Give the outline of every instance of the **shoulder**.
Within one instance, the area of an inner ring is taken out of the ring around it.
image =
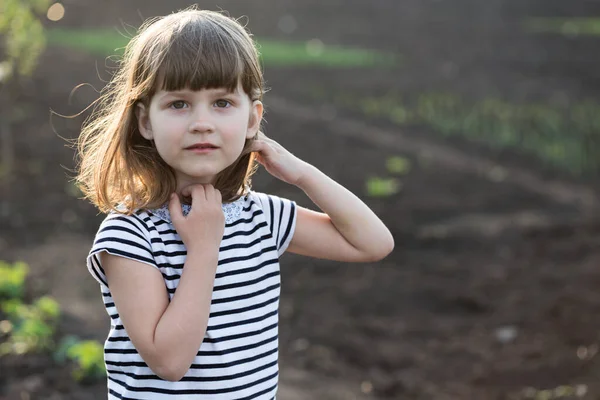
[[[295,201],[275,195],[257,192],[251,192],[250,195],[253,202],[254,200],[262,212],[271,232],[272,237],[276,240],[278,250],[280,255],[285,251],[293,235],[295,229],[297,216],[297,207]]]
[[[109,213],[101,223],[95,237],[91,252],[95,252],[101,249],[114,248],[133,247],[147,251],[151,248],[150,230],[148,214],[143,211],[138,211],[130,215],[115,213]]]
[[[271,225],[283,219],[295,218],[297,209],[295,201],[275,195],[259,192],[249,192],[249,201],[257,206],[271,221]]]
[[[148,215],[144,212],[137,212],[130,215],[115,213],[108,214],[102,222],[95,236],[94,241],[87,258],[87,265],[89,270],[96,279],[107,287],[107,281],[101,264],[101,260],[99,254],[103,252],[127,258],[147,264],[154,265],[154,255],[152,249],[150,234],[146,220]]]
[[[148,223],[150,219],[148,213],[144,211],[137,211],[132,214],[125,214],[114,212],[108,214],[100,224],[97,234],[98,235],[104,232],[111,232],[116,235],[119,235],[119,232],[134,232],[146,235],[149,229]]]
[[[249,201],[253,202],[263,209],[272,209],[277,206],[280,205],[295,206],[295,201],[286,198],[271,194],[261,192],[251,191],[248,195]]]

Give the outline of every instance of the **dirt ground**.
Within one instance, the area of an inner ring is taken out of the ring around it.
[[[282,400],[319,399],[533,399],[532,388],[553,390],[537,398],[569,398],[600,399],[600,364],[596,355],[600,340],[600,221],[597,202],[598,186],[592,178],[575,178],[546,167],[517,151],[496,152],[464,141],[444,139],[423,127],[412,131],[310,98],[307,87],[369,95],[400,92],[410,96],[425,91],[449,91],[474,99],[500,97],[510,101],[571,101],[600,98],[599,39],[526,34],[519,25],[526,16],[598,16],[600,4],[587,1],[476,0],[263,1],[222,1],[217,4],[235,16],[248,15],[250,28],[256,36],[298,40],[320,39],[325,43],[361,46],[402,54],[404,62],[395,69],[267,68],[267,134],[365,199],[392,231],[397,245],[393,253],[380,263],[348,265],[287,255],[283,257],[280,331]],[[0,221],[0,259],[28,261],[32,269],[31,292],[55,295],[66,312],[60,330],[103,341],[109,328],[97,285],[85,270],[84,260],[102,216],[73,195],[67,169],[73,167],[73,153],[58,136],[74,138],[84,118],[51,118],[49,110],[68,115],[81,111],[96,96],[91,86],[83,87],[70,98],[71,89],[85,81],[98,89],[108,77],[102,58],[51,46],[42,58],[35,76],[7,106],[26,114],[14,127],[17,165],[10,190],[0,193],[0,200],[11,206]],[[79,387],[46,357],[0,358],[0,399],[105,399],[104,382]],[[61,27],[138,26],[141,18],[159,15],[189,4],[181,1],[167,2],[69,0]],[[370,176],[386,176],[385,158],[397,155],[410,159],[413,166],[399,194],[384,198],[367,198],[364,184]],[[254,182],[254,189],[292,198],[302,206],[312,207],[306,195],[260,171]],[[294,16],[298,29],[286,34],[277,26],[283,16]],[[217,9],[214,2],[200,2],[203,7]],[[495,179],[500,168],[503,179]]]

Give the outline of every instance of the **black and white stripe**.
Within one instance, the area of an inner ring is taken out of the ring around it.
[[[124,329],[110,292],[98,254],[104,251],[141,262],[159,270],[163,276],[170,298],[174,295],[185,263],[186,249],[169,220],[150,210],[126,216],[111,213],[101,224],[87,260],[88,269],[94,278],[100,283],[105,307],[111,319],[111,328],[105,344],[105,360],[108,373],[109,399],[161,399],[177,395],[183,399],[274,399],[277,390],[278,372],[278,312],[280,288],[279,257],[290,243],[296,224],[296,205],[292,201],[263,193],[251,192],[234,203],[239,208],[236,217],[227,219],[221,244],[207,330],[203,342],[189,371],[179,382],[170,382],[161,379],[152,372],[137,352]]]

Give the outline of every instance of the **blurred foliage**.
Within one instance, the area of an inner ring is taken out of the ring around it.
[[[368,196],[373,197],[388,197],[393,195],[399,193],[402,188],[402,183],[398,178],[369,177],[366,182],[366,191]],[[397,175],[406,175],[410,170],[412,165],[410,160],[404,157],[398,156],[392,156],[387,159],[385,165],[388,172]]]
[[[55,340],[58,321],[61,314],[59,305],[56,300],[48,296],[39,297],[31,304],[24,303],[26,279],[30,268],[24,262],[8,263],[0,260],[0,357],[9,354],[22,355],[39,352],[54,352],[55,359],[59,362],[70,360],[74,363],[73,376],[77,381],[88,381],[97,379],[105,376],[105,371],[102,345],[95,341],[81,341],[71,336],[64,337],[60,345],[56,346]]]
[[[53,299],[49,297],[41,297],[30,305],[25,304],[19,299],[13,299],[3,300],[0,304],[1,311],[7,316],[11,328],[7,330],[8,338],[0,344],[0,355],[11,354],[23,354],[31,352],[37,352],[51,349],[54,344],[53,338],[60,313],[58,303]]]
[[[89,378],[99,378],[105,376],[104,355],[103,346],[98,342],[90,340],[86,340],[78,343],[69,348],[67,355],[70,359],[76,361],[77,368],[73,372],[75,379],[80,381]]]
[[[3,261],[0,261],[0,299],[5,298],[22,298],[24,291],[24,287],[25,279],[28,273],[29,269],[28,265],[22,262],[18,262],[12,265]]]
[[[388,197],[397,193],[401,190],[401,183],[398,179],[394,178],[388,178],[372,177],[367,180],[366,184],[367,190],[367,194],[372,197]]]
[[[386,163],[386,167],[389,173],[400,175],[405,175],[410,171],[411,167],[411,163],[409,159],[403,157],[397,156],[387,158]]]
[[[583,36],[595,36],[600,35],[600,18],[547,18],[538,17],[527,19],[524,24],[526,30],[533,33],[557,33],[571,37],[582,35]]]
[[[514,398],[523,399],[543,400],[566,399],[564,400],[573,399],[577,399],[585,397],[588,391],[587,385],[581,384],[575,385],[563,385],[550,389],[539,389],[532,387],[525,388],[520,394]]]
[[[87,382],[102,378],[106,376],[106,371],[104,361],[104,352],[103,347],[99,342],[91,340],[80,340],[75,336],[70,335],[63,338],[56,350],[54,354],[54,359],[59,363],[63,363],[69,360],[75,362],[75,367],[72,373],[75,380],[81,382]]]
[[[384,118],[397,125],[406,126],[426,125],[445,136],[461,136],[497,149],[510,148],[524,154],[531,154],[547,164],[564,170],[576,175],[594,174],[600,172],[600,105],[592,101],[583,101],[563,107],[546,104],[516,104],[498,99],[491,98],[476,102],[467,101],[457,95],[446,93],[424,93],[404,102],[401,97],[393,94],[379,97],[366,97],[355,94],[338,92],[334,94],[322,88],[313,88],[308,93],[311,97],[333,102],[338,106],[355,110],[369,117]]]
[[[383,67],[392,66],[398,63],[398,58],[392,55],[374,51],[362,49],[331,46],[323,44],[317,39],[306,43],[296,42],[278,42],[270,40],[259,40],[259,48],[263,62],[266,66],[283,66],[290,65],[294,66],[309,65],[314,65],[330,67]]]
[[[347,67],[382,67],[394,65],[398,62],[398,57],[393,55],[369,50],[326,45],[317,39],[310,40],[306,42],[291,42],[257,39],[262,61],[266,66],[304,66]],[[130,39],[117,31],[108,29],[88,29],[84,30],[66,29],[50,29],[48,33],[48,39],[51,44],[64,46],[103,56],[115,54],[121,54]]]
[[[0,36],[4,37],[5,60],[0,63],[0,81],[8,80],[15,75],[30,75],[35,67],[38,59],[46,44],[43,27],[36,15],[46,13],[51,0],[1,0],[0,5]]]

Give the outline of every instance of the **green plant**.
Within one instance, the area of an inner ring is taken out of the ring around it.
[[[0,4],[0,35],[4,37],[6,49],[6,59],[1,63],[0,68],[4,73],[0,74],[0,81],[5,80],[13,75],[29,75],[35,67],[39,56],[44,49],[46,44],[43,27],[36,14],[45,13],[51,0],[3,0]]]
[[[51,298],[46,296],[38,299],[31,305],[23,304],[24,288],[25,282],[29,269],[28,265],[22,262],[17,262],[12,265],[0,260],[0,311],[9,319],[2,321],[2,334],[7,335],[6,340],[0,344],[0,355],[11,353],[18,354],[46,350],[52,347],[56,323],[60,314],[58,303]]]
[[[63,339],[55,352],[54,357],[57,362],[63,363],[70,359],[76,365],[72,373],[74,379],[80,382],[92,381],[106,376],[106,371],[104,361],[103,347],[101,343],[91,340],[80,340],[74,335],[64,337]]]
[[[0,48],[5,51],[0,56],[0,190],[7,193],[11,192],[12,173],[15,163],[14,143],[11,125],[19,119],[15,103],[22,91],[19,78],[31,75],[46,44],[43,26],[37,15],[46,11],[51,0],[0,0],[0,39],[5,43]],[[0,203],[0,208],[5,215],[10,212],[10,197],[6,196]]]
[[[393,156],[386,160],[386,167],[388,171],[393,174],[404,175],[409,172],[411,168],[411,164],[410,160],[404,157],[397,156]]]
[[[523,25],[527,31],[534,33],[556,33],[571,37],[582,35],[589,36],[596,36],[600,35],[600,18],[587,17],[573,18],[553,18],[536,17],[525,20]]]
[[[75,367],[72,372],[74,379],[78,381],[91,381],[106,375],[103,354],[103,347],[100,343],[88,340],[80,342],[75,336],[65,336],[58,347],[55,342],[56,328],[60,315],[60,307],[56,300],[48,296],[39,297],[31,304],[23,303],[25,281],[29,270],[27,264],[20,262],[11,264],[0,260],[0,357],[9,354],[22,355],[34,352],[53,352],[55,360],[59,363],[69,360],[73,360]]]
[[[46,296],[38,299],[31,305],[24,304],[20,299],[11,299],[3,301],[1,305],[2,312],[6,314],[10,323],[8,331],[9,336],[6,341],[0,344],[0,355],[11,353],[20,354],[50,350],[54,344],[53,338],[55,333],[55,329],[60,313],[58,302],[51,298]]]
[[[521,153],[528,153],[535,156],[543,163],[569,172],[574,175],[585,175],[600,172],[600,141],[598,136],[600,131],[600,104],[593,101],[581,101],[562,107],[548,104],[517,104],[499,99],[489,98],[478,101],[469,101],[457,95],[447,93],[425,92],[406,100],[392,94],[375,97],[365,97],[355,93],[332,93],[322,90],[318,92],[309,88],[305,93],[322,101],[333,101],[337,106],[356,110],[371,118],[384,118],[396,125],[405,126],[426,126],[444,136],[462,137],[498,149],[511,148]]]
[[[392,178],[386,178],[372,177],[367,180],[366,184],[367,190],[367,194],[372,197],[386,197],[390,196],[399,192],[401,188],[401,183],[398,179]]]
[[[29,271],[28,265],[22,262],[17,262],[12,265],[4,261],[0,261],[0,299],[5,298],[21,298],[24,293],[24,287],[25,279]]]

